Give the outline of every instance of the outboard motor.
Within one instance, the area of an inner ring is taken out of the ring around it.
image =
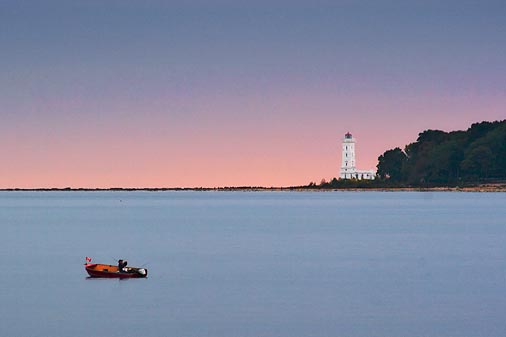
[[[146,274],[146,270],[144,268],[140,268],[138,271],[139,274],[143,276],[147,275]]]

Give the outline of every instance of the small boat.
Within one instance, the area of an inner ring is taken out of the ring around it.
[[[91,259],[87,258],[87,261],[84,265],[86,270],[90,277],[97,278],[146,278],[148,273],[147,269],[143,268],[129,267],[124,267],[121,271],[117,265],[112,265],[91,263]]]

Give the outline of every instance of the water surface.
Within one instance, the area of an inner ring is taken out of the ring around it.
[[[506,290],[506,193],[336,192],[323,193],[287,192],[0,192],[0,262],[3,270],[0,313],[0,336],[207,336],[211,337],[304,336],[424,336],[506,336]],[[83,266],[85,256],[92,256],[95,262],[113,263],[120,258],[127,259],[131,265],[145,266],[150,270],[148,279],[122,280],[87,279]]]

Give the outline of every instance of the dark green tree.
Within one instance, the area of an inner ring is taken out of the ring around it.
[[[398,147],[394,149],[386,151],[385,153],[378,158],[377,173],[378,177],[383,180],[388,179],[393,182],[401,182],[404,178],[403,170],[407,159],[406,154]]]
[[[490,167],[494,159],[494,155],[492,151],[488,146],[484,145],[479,145],[470,148],[467,152],[465,157],[461,164],[462,171],[464,172],[468,180],[474,180],[479,179],[488,178],[489,167]]]

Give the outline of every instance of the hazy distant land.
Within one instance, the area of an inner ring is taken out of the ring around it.
[[[183,188],[181,187],[169,188],[81,188],[10,188],[0,189],[0,191],[66,191],[70,192],[83,191],[109,191],[113,192],[118,191],[148,191],[152,192],[175,191],[242,191],[246,192],[265,191],[291,191],[302,192],[306,191],[315,192],[344,191],[416,191],[425,192],[438,191],[461,192],[506,192],[506,181],[494,183],[478,184],[464,186],[448,187],[366,187],[338,187],[334,188],[322,187],[295,186],[291,187],[250,187],[246,186],[238,187],[193,187]]]

